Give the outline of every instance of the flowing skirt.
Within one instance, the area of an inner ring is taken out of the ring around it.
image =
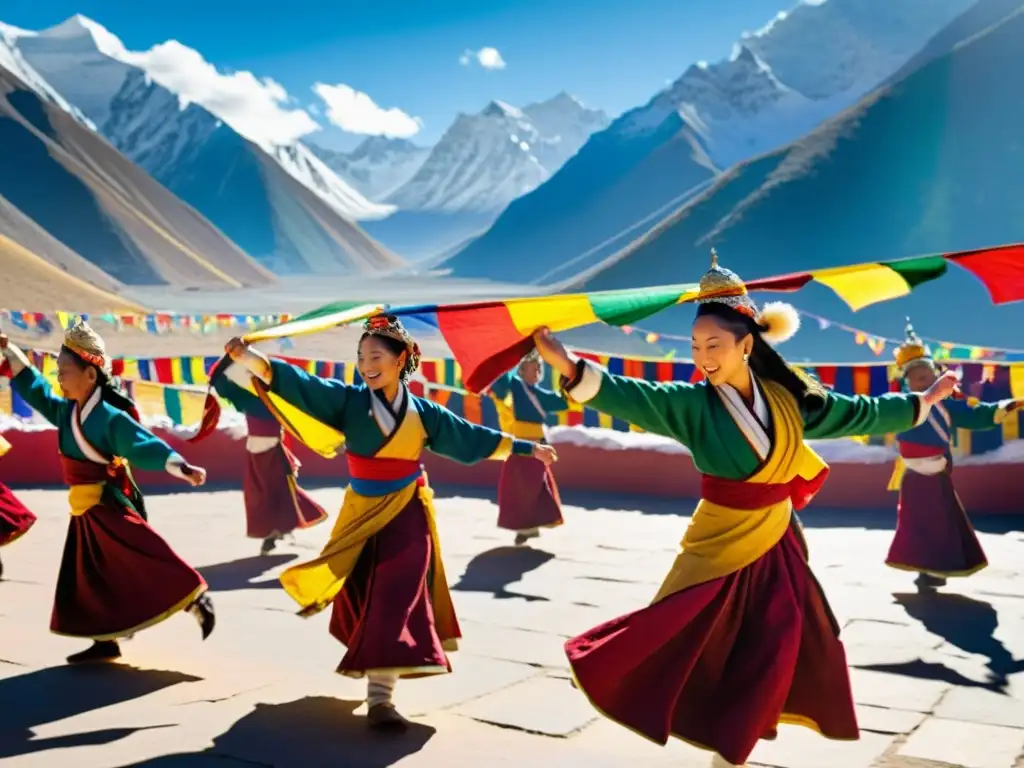
[[[447,625],[456,628],[452,637],[439,636],[431,595],[433,549],[426,513],[420,498],[416,496],[386,527],[367,541],[352,573],[333,603],[330,624],[330,633],[348,649],[337,670],[341,674],[360,678],[370,671],[394,672],[404,679],[450,672],[452,668],[444,649],[454,649],[454,642],[458,636],[458,623],[452,615]]]
[[[505,460],[499,480],[498,491],[498,527],[514,531],[527,531],[542,527],[556,527],[563,523],[560,498],[555,478],[550,468],[537,459],[527,456],[511,455]]]
[[[206,582],[198,572],[184,562],[156,532],[109,486],[100,503],[81,515],[72,515],[59,572],[51,621],[51,631],[57,634],[96,640],[110,640],[124,637],[156,624],[187,607],[207,589]]]
[[[6,485],[0,482],[0,547],[11,543],[25,534],[36,521],[37,517],[23,505]]]
[[[952,483],[951,471],[948,467],[945,472],[935,475],[926,475],[911,471],[905,472],[900,490],[896,531],[885,564],[897,569],[922,572],[944,577],[971,575],[987,566],[986,556]]]
[[[278,444],[272,449],[258,453],[249,452],[243,483],[243,495],[245,505],[248,537],[262,539],[287,534],[294,530],[311,527],[327,519],[327,513],[303,490],[297,485],[294,464],[282,445]]]
[[[640,610],[612,620],[566,642],[565,648],[577,685],[603,715],[661,745],[673,736],[717,753],[732,764],[743,765],[760,739],[774,739],[778,723],[801,724],[831,739],[856,740],[859,735],[845,657],[837,623],[807,563],[799,532],[792,525],[779,543],[753,564],[725,577],[684,589]]]

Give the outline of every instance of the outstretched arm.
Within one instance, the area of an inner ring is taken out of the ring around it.
[[[35,410],[54,426],[58,426],[61,410],[66,401],[53,392],[49,382],[30,362],[25,354],[17,346],[10,342],[5,334],[0,334],[0,349],[5,367],[9,368],[12,388],[29,406]]]
[[[234,361],[242,365],[269,387],[271,391],[296,408],[320,422],[343,432],[345,427],[344,414],[349,398],[358,388],[334,379],[324,379],[308,373],[297,367],[279,360],[271,360],[262,353],[246,345],[239,339],[232,339],[225,348]]]
[[[116,456],[124,458],[133,466],[143,470],[154,471],[164,471],[193,485],[200,485],[205,482],[206,472],[201,468],[192,466],[165,442],[125,413],[119,411],[110,420],[107,426],[106,436]]]
[[[530,456],[541,447],[535,448],[535,443],[514,438],[502,432],[472,423],[456,415],[446,408],[430,401],[418,399],[417,403],[428,438],[427,447],[433,452],[464,464],[470,464],[489,459],[501,460],[512,454]]]
[[[927,391],[920,393],[889,393],[878,397],[841,395],[829,390],[825,406],[811,413],[804,413],[805,437],[811,439],[825,439],[854,436],[871,435],[879,436],[906,431],[922,423],[927,419],[932,407],[956,391],[958,381],[952,373],[945,373]]]
[[[976,431],[988,430],[999,426],[1011,416],[1015,416],[1021,405],[1021,401],[1010,399],[994,402],[980,402],[972,404],[963,399],[948,399],[942,403],[950,417],[951,423],[954,428]]]

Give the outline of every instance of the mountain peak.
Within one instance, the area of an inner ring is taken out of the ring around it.
[[[127,54],[127,50],[119,38],[108,30],[101,24],[81,14],[75,14],[62,22],[39,33],[37,36],[51,40],[63,40],[88,39],[95,48],[101,53],[116,59],[122,58]]]
[[[518,119],[523,117],[522,112],[517,108],[504,102],[497,100],[493,100],[479,113],[483,116],[490,117],[498,117]]]

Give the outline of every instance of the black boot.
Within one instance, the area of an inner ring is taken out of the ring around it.
[[[207,591],[200,596],[187,609],[193,616],[199,624],[202,631],[202,640],[207,639],[214,630],[216,621],[214,607],[212,600]]]
[[[106,662],[113,661],[121,657],[121,651],[117,640],[106,640],[104,641],[94,641],[93,645],[85,650],[68,656],[66,660],[68,664],[76,664]]]
[[[930,594],[936,592],[937,589],[946,585],[948,581],[943,577],[939,577],[928,573],[920,572],[915,582],[918,592],[922,594]]]
[[[280,537],[273,535],[264,539],[261,546],[260,553],[262,555],[268,554],[275,549],[280,538]]]

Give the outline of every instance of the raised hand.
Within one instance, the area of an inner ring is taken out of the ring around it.
[[[959,377],[951,371],[947,371],[940,376],[923,394],[923,399],[926,404],[933,406],[945,399],[955,394],[959,391]]]
[[[232,360],[238,361],[243,357],[248,348],[248,344],[240,337],[234,337],[225,344],[225,351]]]
[[[569,355],[562,343],[551,333],[550,329],[544,327],[535,332],[533,336],[534,342],[539,353],[545,362],[567,379],[572,379],[576,374],[576,363]]]

